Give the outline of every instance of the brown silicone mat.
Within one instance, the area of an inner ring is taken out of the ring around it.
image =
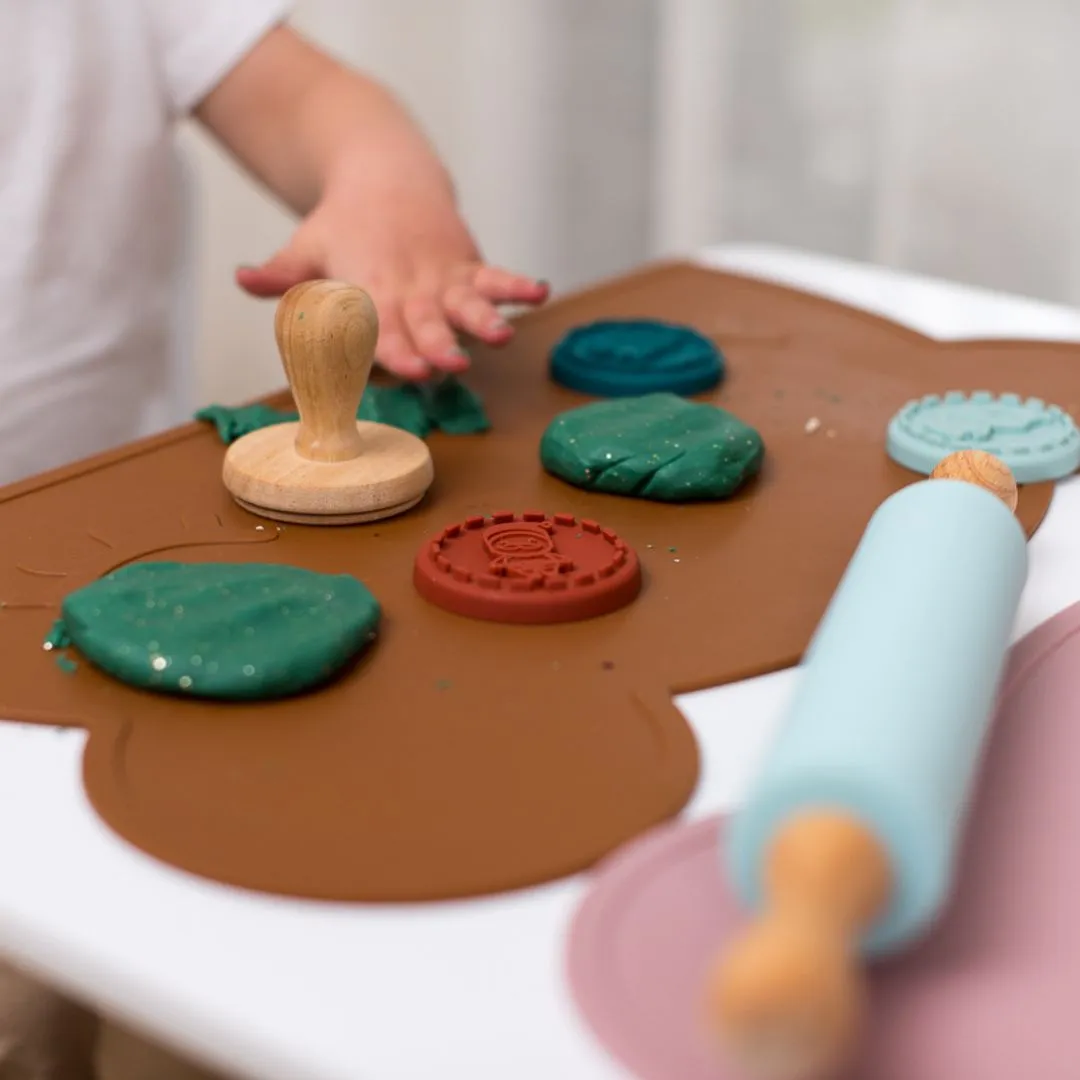
[[[495,427],[488,436],[431,438],[438,478],[426,502],[401,519],[347,529],[277,528],[235,508],[219,482],[223,448],[210,428],[193,425],[0,492],[0,530],[7,553],[0,571],[0,716],[89,727],[84,779],[93,805],[109,825],[139,848],[189,871],[246,887],[308,897],[379,901],[461,897],[536,883],[587,867],[617,845],[680,811],[697,781],[697,748],[669,695],[778,669],[797,662],[873,510],[889,493],[915,478],[886,459],[883,433],[893,410],[915,395],[955,388],[1037,395],[1073,409],[1080,347],[1021,343],[939,344],[875,317],[781,287],[677,264],[650,268],[523,317],[514,344],[495,354],[478,348],[470,384],[484,397]],[[163,554],[185,560],[274,560],[359,576],[379,598],[386,612],[382,638],[358,667],[335,686],[311,696],[267,705],[210,705],[128,690],[81,663],[72,674],[40,647],[65,593],[124,561]],[[546,380],[546,351],[566,329],[593,318],[641,316],[686,322],[715,337],[727,355],[730,372],[715,398],[762,432],[768,455],[760,480],[730,503],[677,507],[585,494],[541,473],[537,456],[538,437],[553,414],[586,400]],[[446,525],[493,511],[535,509],[596,519],[638,550],[645,578],[640,599],[591,623],[532,627],[470,621],[425,604],[413,590],[411,565],[419,545]],[[1024,489],[1020,515],[1033,530],[1049,505],[1051,487]]]

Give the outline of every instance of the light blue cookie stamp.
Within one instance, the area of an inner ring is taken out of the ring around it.
[[[967,395],[961,392],[932,395],[907,403],[890,422],[887,435],[887,453],[899,465],[928,476],[943,458],[956,451],[969,449],[985,451],[1000,459],[1010,468],[1017,483],[1036,483],[1064,478],[1080,468],[1080,432],[1069,414],[1036,398],[1023,399],[1014,393],[997,396],[984,390]]]

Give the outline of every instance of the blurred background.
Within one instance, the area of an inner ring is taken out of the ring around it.
[[[333,52],[393,86],[424,124],[453,169],[471,226],[490,260],[546,278],[563,291],[653,258],[727,242],[760,242],[843,256],[1080,306],[1080,64],[1080,0],[393,0],[300,0],[294,24]],[[248,299],[231,284],[234,266],[266,258],[289,236],[290,220],[251,187],[197,132],[183,134],[197,167],[201,212],[197,236],[200,277],[198,401],[238,402],[283,384],[272,336],[272,305]]]

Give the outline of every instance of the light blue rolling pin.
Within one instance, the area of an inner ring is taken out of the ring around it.
[[[968,451],[945,458],[929,480],[914,483],[888,498],[873,516],[809,648],[790,713],[741,811],[728,829],[727,868],[740,896],[760,918],[721,958],[710,986],[710,1016],[732,1055],[752,1076],[778,1080],[831,1080],[857,1044],[865,1002],[859,959],[902,948],[927,931],[951,890],[951,874],[1027,571],[1026,537],[1014,514],[1017,490],[1009,469],[988,454]]]

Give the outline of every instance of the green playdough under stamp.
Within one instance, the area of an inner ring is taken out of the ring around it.
[[[1080,433],[1071,417],[1060,408],[1036,398],[1024,399],[1015,394],[995,395],[984,390],[969,394],[953,391],[942,396],[932,395],[907,403],[892,420],[887,431],[887,450],[890,457],[904,467],[927,476],[948,454],[967,449],[980,450],[992,454],[1009,467],[1018,483],[1036,483],[1064,478],[1080,468]]]
[[[362,583],[349,575],[326,575],[295,567],[265,564],[185,564],[173,562],[149,562],[128,565],[65,597],[60,622],[47,639],[54,647],[72,645],[92,664],[130,686],[167,693],[223,700],[270,699],[298,694],[327,682],[349,665],[376,637],[381,615],[379,603]]]
[[[456,377],[448,376],[427,384],[406,384],[395,386],[367,386],[357,412],[357,420],[381,423],[407,431],[424,439],[435,429],[450,435],[470,435],[489,431],[491,424],[480,398]],[[195,414],[196,420],[213,424],[221,441],[227,445],[252,432],[276,424],[298,420],[298,413],[281,411],[263,404],[235,407],[209,405]]]
[[[579,488],[664,502],[683,502],[718,499],[732,495],[759,471],[765,451],[760,433],[731,414],[709,404],[691,402],[668,392],[629,398],[618,398],[591,404],[562,413],[547,427],[540,444],[541,462],[546,470]]]

